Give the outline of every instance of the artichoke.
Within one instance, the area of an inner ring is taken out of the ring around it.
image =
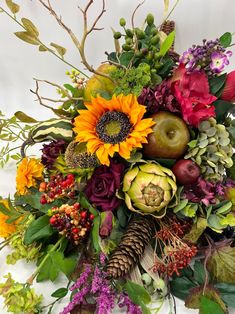
[[[156,217],[160,218],[165,215],[167,206],[174,196],[177,190],[177,186],[175,181],[175,177],[172,171],[152,161],[144,164],[136,165],[127,172],[124,177],[123,182],[123,191],[125,195],[125,201],[127,206],[129,210],[145,215],[150,214]]]

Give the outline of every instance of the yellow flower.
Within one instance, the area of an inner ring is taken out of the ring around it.
[[[12,223],[10,224],[6,223],[6,221],[9,217],[0,212],[0,237],[6,238],[8,237],[16,231],[16,228],[17,222]],[[1,202],[5,207],[9,208],[7,200],[0,200],[0,204]]]
[[[136,96],[131,94],[129,95],[114,95],[111,100],[107,100],[101,97],[92,98],[90,103],[84,103],[87,109],[79,110],[79,116],[76,117],[74,124],[75,126],[73,130],[77,133],[76,141],[81,142],[87,142],[87,151],[92,154],[95,152],[101,164],[110,165],[109,156],[112,158],[115,152],[125,159],[130,158],[131,151],[135,148],[141,148],[143,143],[147,143],[147,135],[152,132],[151,128],[155,123],[151,118],[142,119],[144,114],[146,111],[145,107],[141,105],[137,102]]]
[[[42,173],[44,168],[40,161],[34,158],[24,158],[20,164],[17,169],[16,184],[17,191],[20,195],[24,195],[28,192],[28,188],[37,186],[36,180],[38,179],[38,180],[42,179]]]

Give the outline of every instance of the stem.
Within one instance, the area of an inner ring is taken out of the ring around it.
[[[48,47],[38,38],[37,39],[41,46],[42,46],[49,52],[62,61],[67,65],[74,69],[78,71],[83,75],[88,78],[90,77],[85,73],[77,68],[69,62],[67,61],[59,55],[56,54],[53,50]],[[7,12],[4,8],[0,6],[0,10],[3,12],[15,22],[20,26],[27,31],[27,30],[24,26],[24,25],[19,22],[16,18]]]
[[[21,148],[21,145],[13,148],[12,148],[3,154],[1,157],[3,157],[10,152],[19,148]]]
[[[51,253],[57,250],[57,249],[63,241],[64,240],[64,236],[62,236],[45,256],[41,262],[40,264],[35,271],[27,281],[28,284],[31,285],[32,285],[35,278],[38,274],[44,265],[50,255],[50,253]]]
[[[172,8],[168,14],[163,20],[161,24],[161,25],[158,26],[157,28],[158,28],[166,21],[167,21],[175,9],[178,4],[180,0],[176,0],[176,1]]]

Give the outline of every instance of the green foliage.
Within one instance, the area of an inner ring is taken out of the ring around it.
[[[222,92],[226,82],[227,75],[226,73],[219,76],[211,77],[213,78],[209,79],[210,90],[211,94],[212,94],[218,97],[220,96]]]
[[[224,311],[218,303],[212,300],[207,297],[202,295],[200,298],[200,314],[223,314],[227,312],[228,311]]]
[[[51,294],[52,297],[58,298],[62,298],[66,296],[68,292],[68,288],[60,288],[58,289]]]
[[[17,220],[21,217],[22,218],[28,214],[21,208],[14,205],[13,205],[9,195],[7,202],[7,207],[3,204],[5,203],[0,203],[0,212],[1,212],[7,216],[9,217],[6,221],[7,223],[11,223],[16,221]]]
[[[117,69],[111,73],[111,78],[117,83],[117,87],[115,88],[114,93],[118,95],[123,93],[124,95],[133,94],[137,96],[140,95],[141,91],[142,91],[143,87],[150,85],[151,79],[150,67],[147,63],[142,63],[136,68],[131,68],[126,70],[122,68]]]
[[[15,117],[15,115],[9,119],[4,116],[0,110],[0,140],[3,141],[10,142],[3,146],[0,150],[0,167],[4,167],[10,159],[19,160],[21,159],[21,154],[17,153],[12,154],[11,152],[15,150],[20,148],[20,146],[16,146],[12,147],[13,146],[9,144],[15,143],[19,143],[19,141],[24,141],[28,138],[28,134],[31,128],[31,126],[22,122],[19,118],[19,115],[20,115],[22,119],[22,113]]]
[[[26,314],[40,313],[42,308],[41,305],[42,299],[42,295],[38,296],[35,292],[29,285],[16,282],[12,279],[11,274],[9,274],[3,277],[7,278],[6,282],[0,284],[0,292],[1,296],[5,299],[4,302],[6,307],[8,311],[17,314],[23,313]]]
[[[60,271],[64,273],[68,278],[70,275],[74,270],[77,262],[75,258],[65,258],[63,253],[59,251],[51,251],[53,250],[53,246],[49,246],[48,248],[48,252],[46,252],[44,256],[43,255],[40,261],[42,264],[42,268],[41,266],[37,277],[37,282],[42,282],[40,281],[49,280],[54,281],[58,276]],[[45,258],[45,260],[43,264],[42,261],[44,258]]]
[[[93,221],[93,224],[91,232],[92,239],[92,243],[94,248],[97,253],[100,252],[100,243],[99,245],[100,238],[99,234],[100,220],[100,216],[96,216]]]
[[[159,55],[160,57],[164,57],[171,47],[173,45],[175,37],[175,31],[172,31],[167,37],[164,41],[160,47]]]
[[[231,45],[232,41],[232,34],[229,32],[227,32],[223,34],[219,39],[221,45],[225,48],[229,47]]]
[[[180,299],[184,300],[187,298],[190,289],[197,286],[197,284],[188,278],[184,276],[182,277],[177,277],[170,281],[170,289],[173,295]]]
[[[52,227],[49,222],[49,217],[45,215],[44,215],[33,221],[28,227],[25,232],[24,238],[24,242],[26,245],[31,244],[36,241],[45,238],[50,237],[55,231]]]
[[[215,288],[219,289],[220,295],[222,299],[227,305],[229,307],[235,308],[235,297],[234,299],[235,291],[235,285],[226,283],[217,283],[216,285],[215,283]]]
[[[213,104],[215,108],[216,116],[217,123],[224,123],[226,117],[230,109],[232,108],[233,104],[227,101],[221,100],[216,100]]]
[[[147,291],[144,287],[137,284],[133,282],[129,281],[127,281],[124,286],[124,289],[127,291],[128,295],[134,304],[141,306],[143,314],[149,314],[151,313],[149,309],[147,308],[146,304],[149,304],[151,301],[151,297]]]
[[[220,282],[226,283],[235,284],[235,247],[226,246],[225,247],[219,248],[215,251],[213,253],[209,259],[208,262],[207,266],[210,273],[212,277],[215,281]]]

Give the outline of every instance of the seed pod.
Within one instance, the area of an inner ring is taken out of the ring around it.
[[[124,51],[130,51],[131,49],[131,47],[129,45],[125,44],[123,44],[122,47]]]
[[[121,33],[119,32],[115,32],[113,36],[114,36],[115,39],[120,39],[121,37]]]
[[[147,16],[146,21],[148,25],[148,26],[152,26],[154,22],[154,17],[150,12]]]
[[[128,37],[133,38],[134,32],[133,34],[133,30],[129,29],[126,29],[126,34]]]
[[[119,21],[120,26],[124,27],[126,24],[126,20],[123,18],[122,17]]]

